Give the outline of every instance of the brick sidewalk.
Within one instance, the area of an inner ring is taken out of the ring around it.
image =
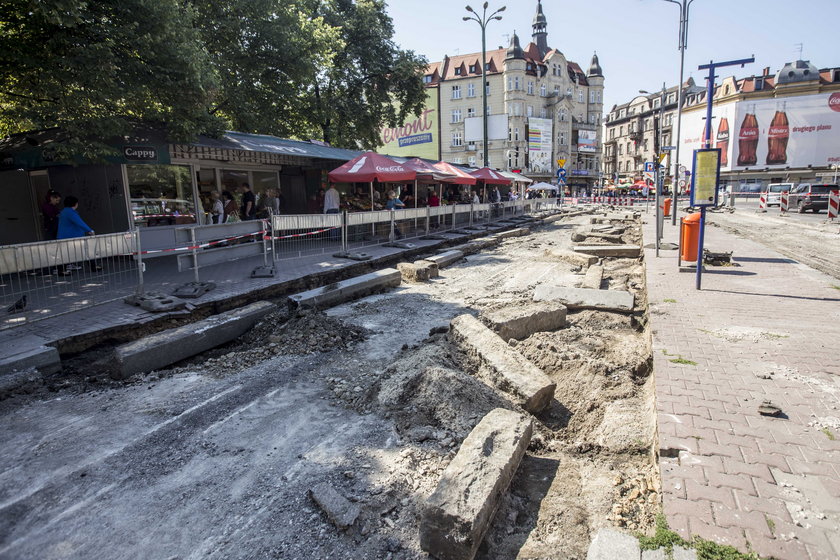
[[[701,291],[696,291],[694,273],[678,273],[676,251],[645,251],[652,330],[664,512],[671,527],[685,537],[694,535],[777,559],[840,559],[840,290],[840,281],[818,273],[758,244],[709,225],[706,230],[706,247],[714,251],[734,251],[734,267],[707,267]],[[757,408],[767,399],[782,410],[783,417],[761,416]],[[653,215],[643,215],[646,244],[654,241]],[[664,241],[676,242],[676,227],[666,224]]]

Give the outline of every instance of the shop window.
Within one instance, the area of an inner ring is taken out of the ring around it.
[[[193,193],[190,167],[178,165],[126,165],[134,224],[144,227],[190,224],[196,223],[196,209]]]

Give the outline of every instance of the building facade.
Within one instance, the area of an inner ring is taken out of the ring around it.
[[[481,52],[449,57],[429,65],[425,78],[427,85],[438,89],[439,100],[441,160],[480,168],[484,163],[482,86],[487,89],[488,163],[491,168],[518,171],[536,180],[557,180],[558,160],[564,160],[567,184],[594,187],[601,175],[601,139],[604,77],[597,56],[593,56],[588,72],[584,72],[577,63],[568,60],[560,50],[548,46],[547,23],[542,6],[538,1],[531,42],[523,48],[517,35],[513,34],[508,48],[499,48],[486,51],[486,65],[483,69]]]
[[[840,164],[840,68],[818,69],[808,61],[798,60],[786,64],[773,76],[766,67],[760,75],[743,78],[727,77],[716,84],[713,99],[711,147],[721,148],[721,182],[732,186],[734,190],[759,190],[770,182],[810,182],[835,181]],[[661,92],[638,96],[628,103],[614,106],[605,118],[605,139],[603,153],[605,174],[614,181],[631,181],[642,178],[644,161],[654,161],[661,146],[674,146],[677,111],[677,89],[666,89],[664,110],[660,113]],[[680,137],[680,166],[690,171],[694,150],[704,147],[707,89],[689,80],[683,86],[683,107]],[[671,159],[675,152],[670,150],[663,163],[672,175],[677,162]],[[666,186],[673,178],[667,177]]]

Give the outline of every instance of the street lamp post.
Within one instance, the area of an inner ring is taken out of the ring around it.
[[[664,109],[666,90],[666,84],[663,82],[660,98],[659,116],[658,125],[654,130],[655,144],[653,159],[655,174],[655,194],[656,216],[656,238],[655,242],[656,256],[659,257],[660,243],[663,234],[664,216],[664,212],[660,204],[661,199],[663,195],[664,177],[663,173],[660,169],[660,165],[658,153],[662,146],[662,133],[664,121]],[[650,94],[645,90],[638,90],[642,94]],[[654,123],[658,122],[654,118]]]
[[[680,19],[678,49],[680,52],[680,74],[678,86],[677,101],[678,105],[677,112],[677,120],[675,132],[675,141],[676,151],[674,163],[674,187],[679,183],[679,166],[681,119],[683,100],[684,58],[685,51],[687,44],[689,10],[691,3],[695,0],[664,0],[678,5],[680,9]],[[677,188],[672,188],[672,207],[676,209],[677,203]],[[676,225],[676,212],[672,212],[672,225]]]
[[[487,102],[487,79],[486,74],[487,70],[486,55],[486,27],[487,23],[493,20],[500,20],[503,18],[499,14],[505,10],[505,5],[487,16],[488,2],[484,2],[482,15],[480,15],[468,5],[464,8],[473,15],[463,17],[463,21],[475,21],[480,25],[482,36],[482,69],[481,73],[482,79],[483,119],[483,163],[484,167],[489,167],[488,144]]]

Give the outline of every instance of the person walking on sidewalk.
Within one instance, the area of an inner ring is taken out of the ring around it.
[[[78,198],[74,196],[67,196],[64,200],[64,207],[59,214],[58,218],[57,239],[69,239],[95,235],[94,230],[84,222],[77,210],[79,203]],[[59,270],[59,274],[67,275],[73,270],[80,270],[82,267],[74,263]],[[101,267],[95,261],[91,261],[91,270],[101,270]],[[76,260],[84,260],[80,258]]]

